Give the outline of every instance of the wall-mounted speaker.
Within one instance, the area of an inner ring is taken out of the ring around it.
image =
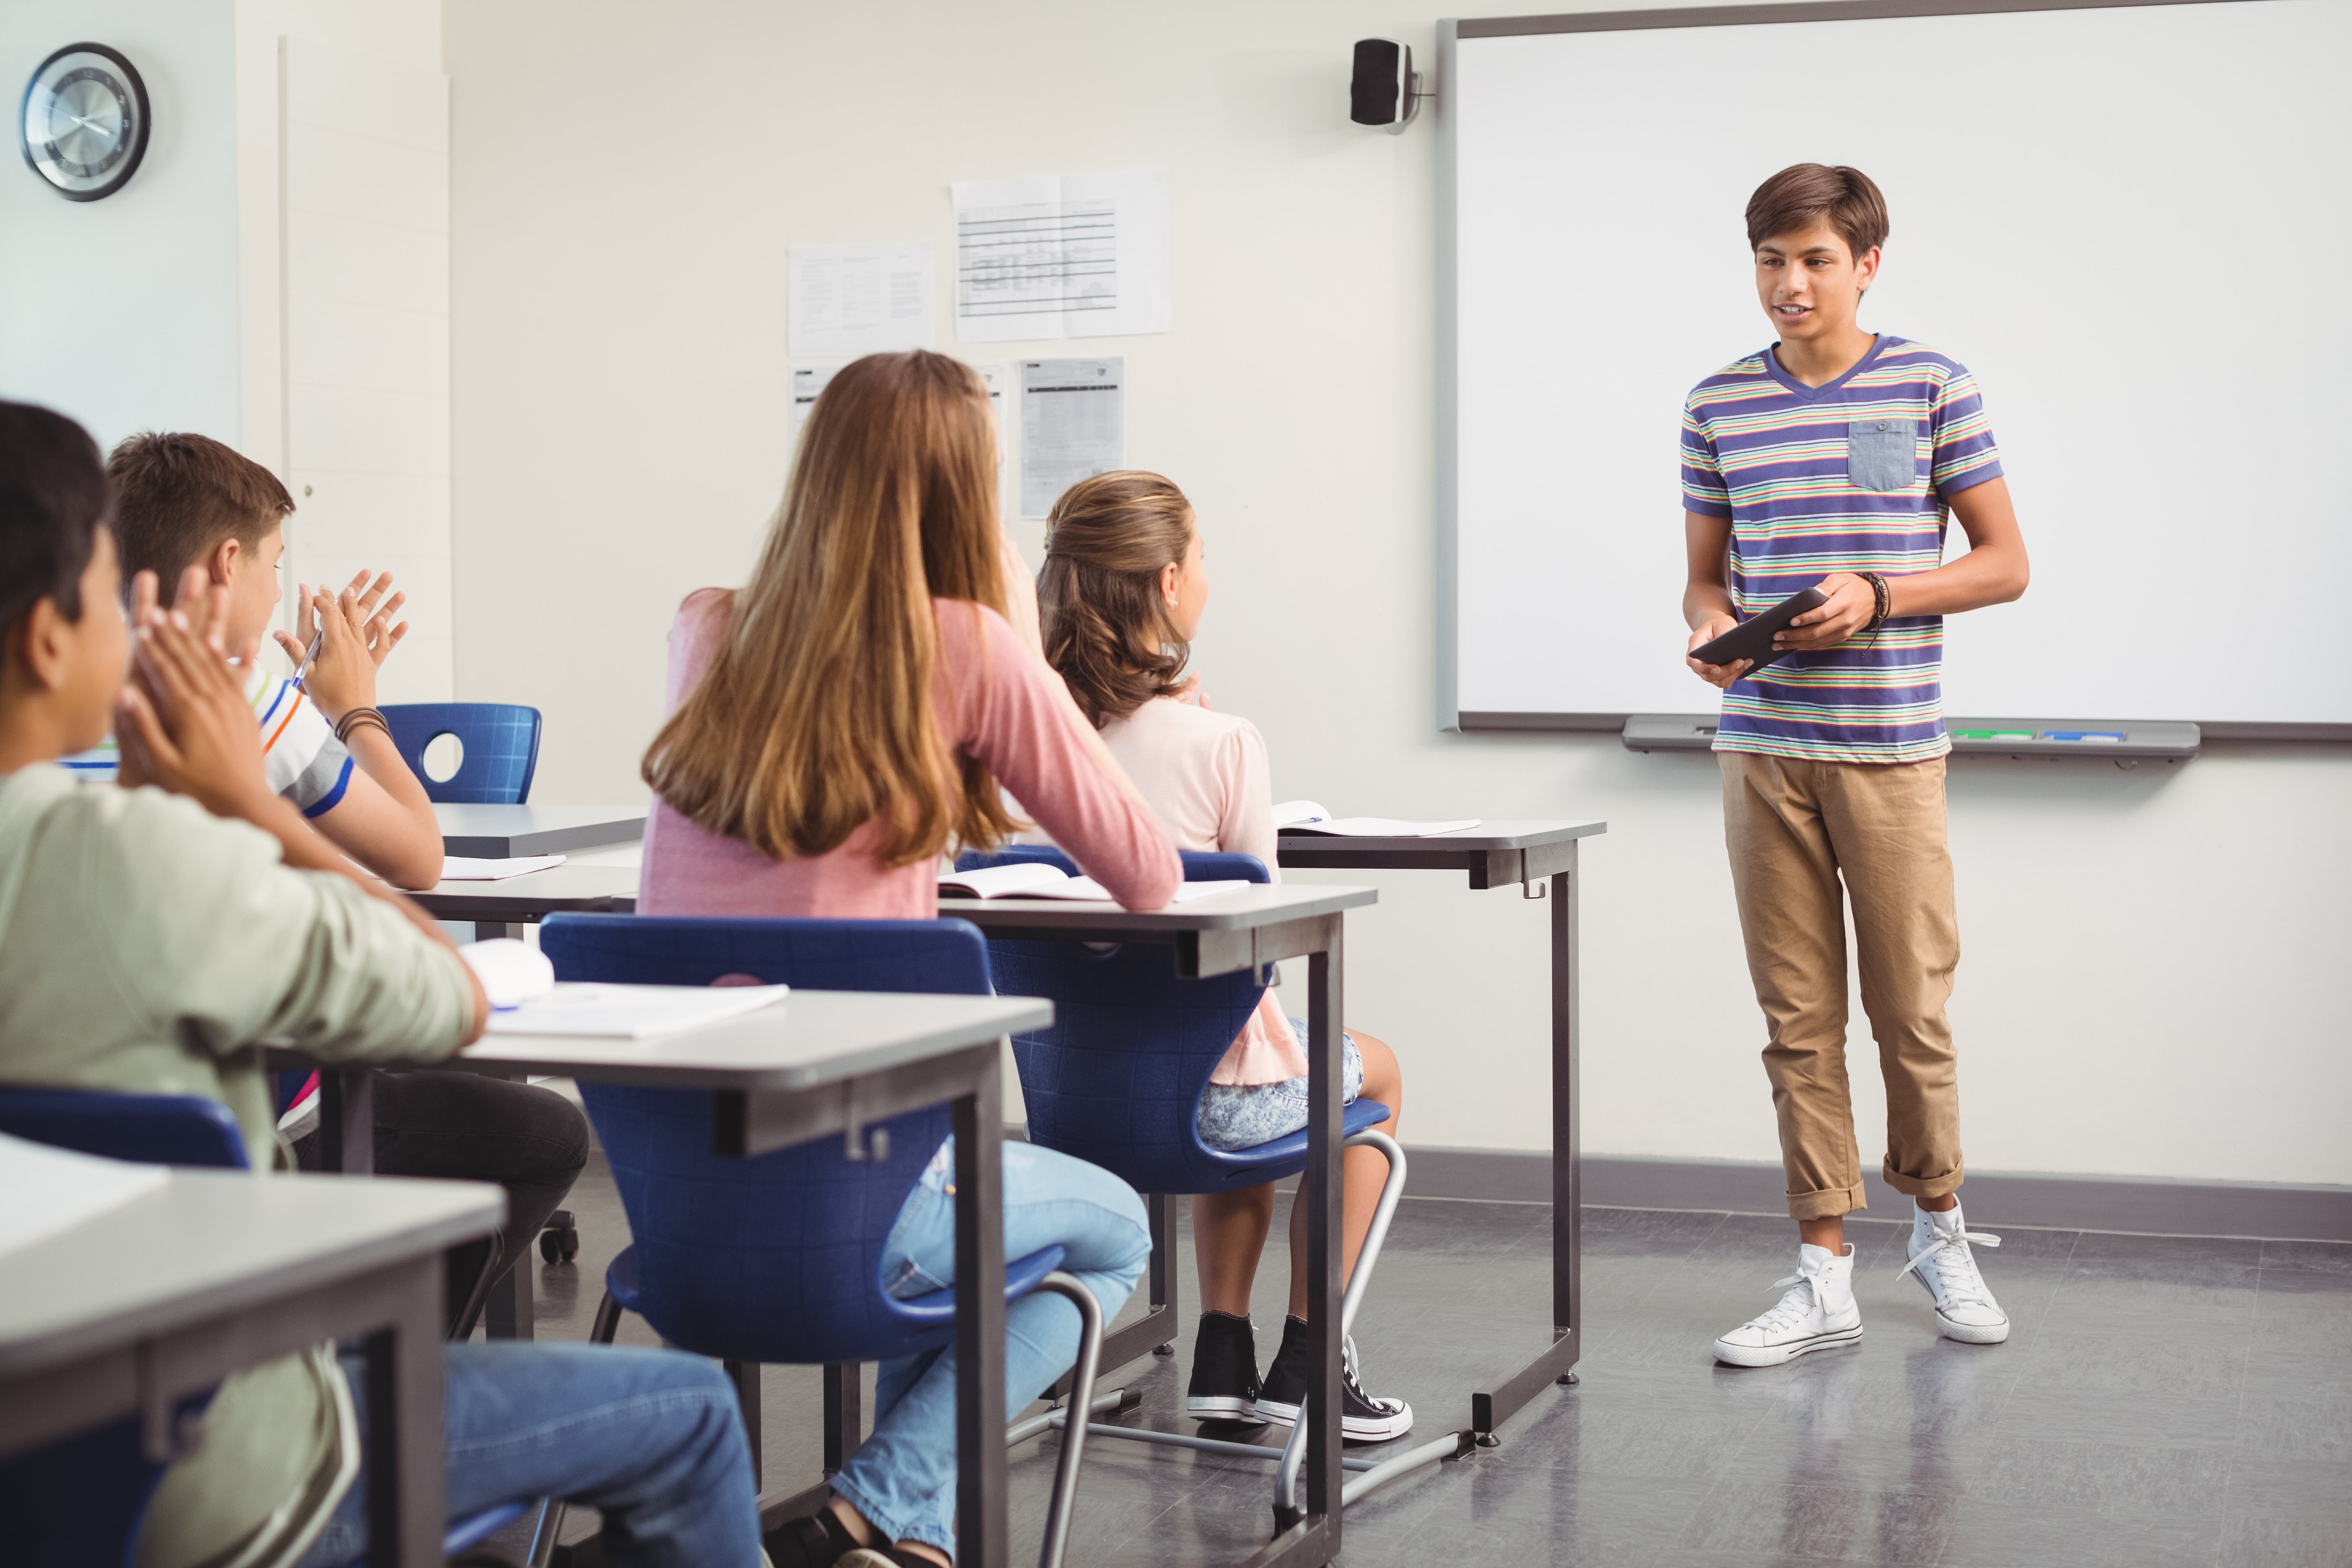
[[[1421,97],[1419,73],[1413,71],[1409,46],[1390,38],[1366,38],[1354,44],[1350,95],[1350,119],[1356,123],[1399,133],[1413,120]]]

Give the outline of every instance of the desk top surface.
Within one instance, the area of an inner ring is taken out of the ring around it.
[[[1465,858],[1495,852],[1528,848],[1604,834],[1608,825],[1602,820],[1548,819],[1493,819],[1456,833],[1413,837],[1369,837],[1284,833],[1279,835],[1277,854],[1283,864],[1313,864],[1328,868],[1379,867],[1393,857],[1412,856],[1423,859],[1456,852]]]
[[[430,889],[410,895],[430,913],[444,919],[522,919],[551,912],[604,910],[616,898],[633,900],[637,892],[640,872],[634,867],[562,865],[499,880],[446,880]]]
[[[1126,932],[1131,935],[1246,930],[1341,911],[1376,902],[1376,889],[1347,886],[1253,885],[1153,910],[1130,912],[1109,901],[1006,898],[986,900],[941,898],[940,916],[967,920],[985,931],[1000,927],[1082,931]]]
[[[641,840],[648,810],[646,805],[618,806],[534,805],[436,804],[432,807],[443,833],[446,853],[467,857],[499,858],[552,853]]]
[[[488,1035],[462,1054],[466,1062],[585,1079],[665,1087],[781,1091],[806,1089],[923,1060],[1051,1025],[1052,1004],[1033,997],[795,990],[782,1000],[751,1014],[649,1039]]]
[[[389,1178],[356,1182],[340,1177],[176,1168],[167,1186],[0,1259],[0,1379],[26,1374],[435,1252],[495,1230],[506,1215],[503,1192],[486,1184]]]

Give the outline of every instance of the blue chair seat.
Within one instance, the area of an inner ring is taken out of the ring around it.
[[[528,801],[541,733],[541,714],[534,708],[518,705],[471,702],[396,704],[381,707],[395,748],[423,784],[430,801],[449,804],[520,804]],[[424,752],[433,741],[445,734],[455,736],[464,751],[457,773],[448,780],[434,781],[425,772]]]
[[[951,1326],[955,1317],[954,1290],[951,1286],[919,1296],[902,1299],[884,1296],[885,1310],[892,1316],[919,1329]],[[1009,1303],[1037,1289],[1045,1278],[1061,1266],[1066,1255],[1064,1247],[1052,1246],[1007,1263],[1005,1272],[1005,1296]],[[605,1285],[614,1300],[625,1311],[641,1311],[635,1247],[625,1247],[608,1267]]]

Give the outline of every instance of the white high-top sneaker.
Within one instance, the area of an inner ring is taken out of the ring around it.
[[[1853,1245],[1847,1244],[1842,1257],[1811,1244],[1801,1244],[1799,1272],[1774,1284],[1787,1292],[1774,1308],[1714,1342],[1713,1353],[1718,1361],[1737,1366],[1759,1367],[1780,1364],[1809,1352],[1858,1342],[1863,1332],[1860,1310],[1852,1292]]]
[[[1986,1286],[1973,1258],[1971,1244],[1998,1247],[1999,1237],[1966,1231],[1959,1205],[1939,1214],[1918,1207],[1915,1200],[1914,1226],[1908,1245],[1908,1260],[1898,1275],[1914,1274],[1932,1296],[1940,1334],[1962,1342],[1985,1344],[2003,1342],[2010,1335],[2010,1321]]]

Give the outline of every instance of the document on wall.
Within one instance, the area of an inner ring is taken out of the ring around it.
[[[957,224],[956,323],[961,342],[995,342],[1165,332],[1170,320],[1168,184],[1164,169],[957,183],[951,187]]]
[[[931,348],[935,338],[931,246],[919,242],[796,246],[789,249],[789,353],[800,359],[847,361],[870,353]]]
[[[994,427],[999,477],[999,519],[1013,517],[1018,499],[1014,489],[1017,479],[1011,463],[1010,415],[1007,393],[1013,380],[1013,366],[1006,362],[975,363],[986,389]]]
[[[789,419],[789,437],[795,446],[817,398],[833,377],[843,366],[837,363],[818,364],[795,364],[791,367],[791,403]]]
[[[1080,479],[1124,468],[1123,357],[1020,361],[1022,441],[1021,516],[1025,520],[1045,519],[1061,493]]]

